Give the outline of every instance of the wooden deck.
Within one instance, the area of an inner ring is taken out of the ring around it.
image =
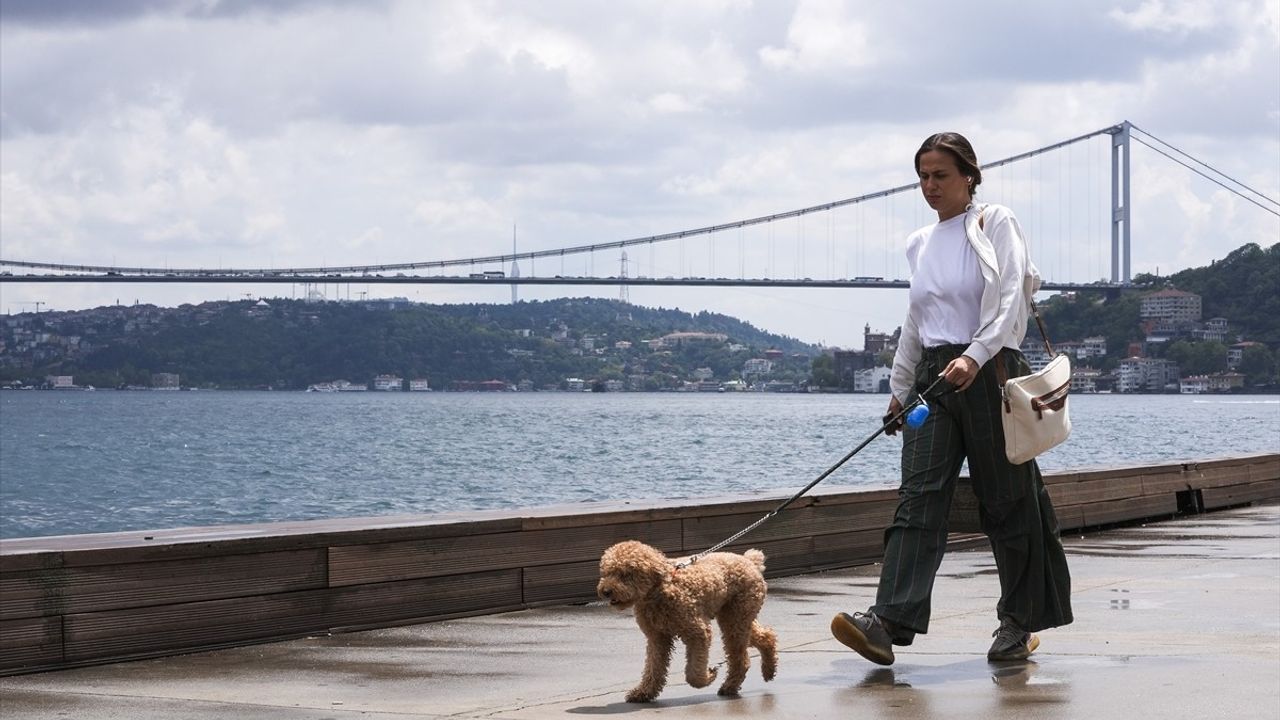
[[[701,502],[601,503],[511,511],[366,518],[0,540],[0,676],[352,630],[593,600],[599,554],[608,544],[638,538],[674,555],[698,552],[737,532],[777,506],[783,497],[715,498]],[[1271,453],[1192,463],[1087,470],[1045,476],[1064,532],[1280,498],[1280,454]],[[732,548],[760,547],[768,556],[771,577],[870,563],[880,558],[882,536],[896,506],[896,491],[823,488],[801,499]],[[976,501],[963,489],[956,493],[951,524],[956,542],[972,542],[977,526]]]

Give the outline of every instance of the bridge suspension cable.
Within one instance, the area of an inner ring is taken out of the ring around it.
[[[914,182],[883,190],[793,210],[708,226],[622,240],[546,250],[457,259],[369,265],[329,266],[293,268],[177,268],[131,267],[19,261],[0,259],[0,265],[70,272],[90,272],[141,275],[180,275],[187,276],[240,274],[245,275],[320,275],[332,273],[372,273],[452,267],[467,265],[502,264],[521,260],[570,255],[663,242],[776,222],[892,196],[918,188],[918,183]],[[995,168],[1055,150],[1104,134],[1113,134],[1119,131],[1120,125],[1115,125],[1016,155],[981,165],[983,170]]]
[[[1131,136],[1133,139],[1178,164],[1207,179],[1232,193],[1274,215],[1280,216],[1280,211],[1270,208],[1218,179],[1211,176],[1137,136]],[[1130,124],[1131,128],[1159,143],[1197,164],[1207,168],[1218,175],[1253,193],[1267,202],[1280,208],[1280,201],[1272,198],[1170,144],[1135,125]]]

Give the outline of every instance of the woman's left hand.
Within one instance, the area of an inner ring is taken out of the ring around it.
[[[966,390],[974,381],[978,373],[979,367],[976,361],[965,355],[961,355],[950,362],[941,374],[947,382],[954,386],[957,392]]]

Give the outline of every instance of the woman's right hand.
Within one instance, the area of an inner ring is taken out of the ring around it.
[[[888,424],[903,411],[902,403],[895,396],[891,396],[891,398],[886,416],[884,418],[884,424]],[[890,436],[895,435],[902,426],[902,420],[900,419],[885,429],[885,433]]]

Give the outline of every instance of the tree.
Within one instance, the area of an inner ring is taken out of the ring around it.
[[[811,365],[809,384],[820,387],[839,387],[840,382],[835,370],[834,356],[828,353],[823,353],[814,358]]]
[[[1245,381],[1246,386],[1262,386],[1275,384],[1280,381],[1277,375],[1277,363],[1274,355],[1267,347],[1260,345],[1254,345],[1244,348],[1238,371],[1246,376]]]
[[[1164,355],[1178,364],[1181,374],[1185,376],[1194,375],[1205,375],[1224,371],[1227,366],[1227,348],[1221,343],[1212,341],[1201,342],[1177,341],[1170,346]]]

